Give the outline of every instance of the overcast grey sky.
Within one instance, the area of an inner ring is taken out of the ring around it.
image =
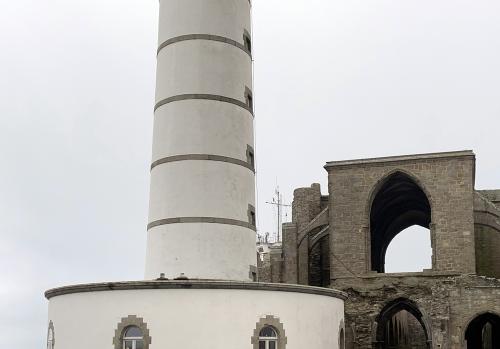
[[[5,347],[31,349],[45,346],[47,307],[43,290],[68,283],[139,279],[143,276],[149,184],[158,0],[32,0],[14,1],[0,0],[0,336]],[[477,156],[477,188],[499,188],[500,80],[500,2],[496,0],[370,0],[254,0],[255,88],[260,232],[274,231],[273,210],[263,203],[271,198],[277,181],[289,202],[294,188],[319,182],[326,193],[325,162],[331,160],[453,150],[473,149]]]

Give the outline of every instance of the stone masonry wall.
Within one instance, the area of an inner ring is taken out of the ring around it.
[[[467,152],[466,155],[445,155],[437,157],[415,156],[403,157],[399,160],[380,160],[376,162],[330,163],[326,166],[329,176],[331,247],[334,256],[340,263],[332,259],[332,278],[366,274],[371,270],[370,245],[370,234],[369,229],[371,201],[382,183],[390,174],[400,171],[412,178],[428,196],[432,211],[431,235],[433,240],[434,270],[446,272],[475,273],[474,224],[473,205],[475,158],[472,152]]]
[[[346,320],[346,349],[371,349],[376,347],[377,318],[384,307],[393,300],[402,299],[407,299],[415,303],[423,315],[423,319],[427,325],[432,349],[464,349],[465,331],[470,321],[477,316],[487,311],[500,314],[500,280],[490,279],[474,276],[426,274],[407,274],[338,279],[332,287],[348,292],[349,297],[345,304]]]

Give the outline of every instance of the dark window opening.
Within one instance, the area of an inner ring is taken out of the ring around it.
[[[247,97],[247,102],[249,109],[253,111],[253,98],[251,94],[250,93]]]
[[[467,349],[493,349],[500,348],[500,317],[491,313],[485,313],[475,318],[468,326],[465,334],[465,338],[467,346]]]
[[[255,168],[255,164],[254,153],[251,151],[249,151],[249,163],[251,167],[251,168]]]
[[[257,280],[257,273],[255,272],[253,272],[251,273],[252,277],[252,281],[256,282]]]
[[[251,211],[253,212],[250,212],[250,225],[255,227],[256,225],[256,217],[255,212]]]
[[[245,34],[244,37],[244,45],[247,50],[251,53],[252,51],[252,46],[250,36],[247,34]]]

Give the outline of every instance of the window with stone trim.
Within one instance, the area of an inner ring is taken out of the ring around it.
[[[115,335],[113,341],[114,349],[149,349],[149,345],[151,344],[151,337],[147,325],[142,318],[138,317],[135,315],[129,315],[129,316],[122,318],[115,331]]]
[[[134,326],[131,326],[126,329],[123,340],[123,349],[143,349],[144,347],[144,340],[142,332],[138,327]]]
[[[265,326],[260,332],[259,335],[259,349],[277,349],[278,343],[278,336],[276,332],[273,327],[269,326]]]
[[[54,349],[55,347],[55,336],[53,323],[54,322],[50,321],[47,336],[47,349]]]
[[[248,52],[252,53],[252,46],[251,37],[250,33],[246,30],[245,29],[243,36],[244,46]]]
[[[253,113],[254,105],[253,98],[253,94],[251,90],[247,87],[245,87],[245,100],[249,110]]]
[[[253,346],[253,349],[285,349],[286,347],[287,339],[285,335],[285,331],[283,325],[278,318],[268,314],[265,318],[261,318],[257,323],[253,335],[251,342]]]

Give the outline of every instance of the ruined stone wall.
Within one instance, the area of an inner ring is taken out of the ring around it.
[[[426,194],[431,205],[432,215],[431,234],[433,246],[433,269],[439,271],[469,273],[475,273],[474,225],[473,206],[475,159],[472,152],[465,152],[460,155],[435,155],[400,157],[396,159],[368,161],[328,163],[326,167],[329,174],[331,246],[333,255],[343,263],[332,261],[332,278],[366,274],[371,270],[370,232],[369,231],[371,202],[379,187],[390,174],[400,171],[414,180]]]
[[[284,261],[282,257],[282,250],[281,246],[273,246],[269,247],[268,251],[264,252],[262,248],[257,257],[257,264],[258,272],[257,281],[261,282],[276,283],[284,283],[283,277]]]
[[[476,271],[478,275],[493,277],[500,279],[500,232],[488,226],[476,225],[475,230],[476,261]]]
[[[321,211],[321,190],[319,184],[313,184],[308,188],[299,188],[294,191],[294,200],[292,206],[292,222],[296,225],[297,231],[297,239],[296,243],[297,247],[297,283],[307,285],[309,281],[309,241],[305,236],[301,234],[302,232],[309,224]]]
[[[495,279],[489,279],[473,276],[422,274],[412,274],[407,274],[338,279],[332,287],[346,291],[349,297],[345,304],[346,320],[346,349],[368,349],[377,348],[378,339],[376,335],[378,323],[377,319],[384,307],[393,300],[402,299],[407,299],[415,303],[422,314],[427,327],[431,348],[436,349],[462,349],[464,344],[465,331],[470,321],[475,317],[487,311],[500,314],[500,281]]]

